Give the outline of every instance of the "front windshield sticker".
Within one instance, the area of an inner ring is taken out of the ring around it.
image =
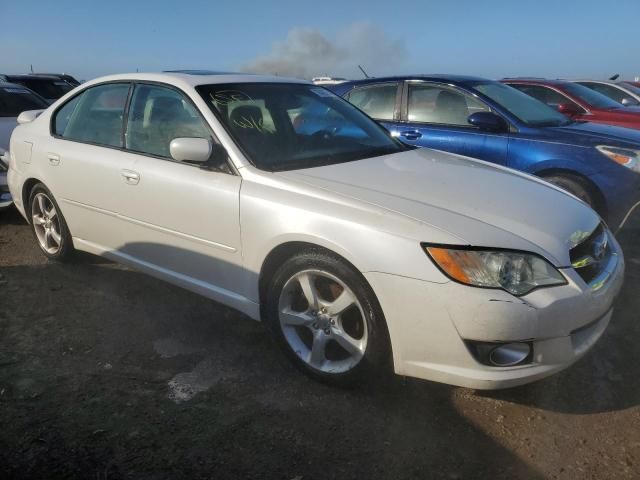
[[[223,90],[218,92],[212,93],[210,95],[212,102],[222,106],[228,105],[234,102],[247,101],[253,100],[248,94],[241,91],[235,90]]]
[[[325,89],[321,88],[312,88],[311,91],[317,95],[321,97],[333,97],[334,95],[332,93]]]
[[[264,123],[262,118],[258,119],[251,117],[246,116],[242,116],[239,118],[233,120],[233,123],[236,127],[246,129],[254,129],[261,133],[265,133],[268,131],[264,127]]]

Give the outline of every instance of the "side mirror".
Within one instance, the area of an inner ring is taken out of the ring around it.
[[[484,131],[499,132],[507,130],[507,124],[503,118],[491,112],[475,112],[468,117],[468,123]]]
[[[199,164],[202,169],[216,169],[225,164],[227,157],[226,149],[220,144],[213,144],[210,139],[202,138],[180,137],[172,140],[170,144],[170,153],[173,159],[182,162],[192,164]]]
[[[35,120],[44,110],[29,110],[27,111],[22,111],[17,118],[17,123],[20,124],[24,124],[29,123]]]
[[[623,106],[635,106],[639,104],[639,102],[638,102],[633,99],[629,97],[624,97],[621,102]]]
[[[573,104],[567,103],[564,103],[557,105],[557,110],[561,113],[570,117],[576,115],[580,113],[578,108]]]

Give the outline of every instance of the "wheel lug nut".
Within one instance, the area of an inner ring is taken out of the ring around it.
[[[328,328],[324,330],[324,333],[327,335],[331,334],[330,333],[330,329]]]
[[[315,329],[318,329],[318,325],[317,323],[313,323],[312,327]]]

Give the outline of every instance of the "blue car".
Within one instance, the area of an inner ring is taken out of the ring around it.
[[[327,87],[377,120],[404,143],[447,151],[496,163],[536,175],[572,193],[592,206],[613,229],[621,228],[631,212],[640,201],[640,131],[571,120],[543,103],[513,88],[495,81],[474,77],[462,76],[428,75],[364,79]]]

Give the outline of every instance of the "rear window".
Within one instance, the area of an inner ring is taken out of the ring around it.
[[[28,90],[23,88],[13,87],[0,87],[0,117],[17,117],[21,112],[29,110],[37,110],[47,108],[48,104]]]
[[[74,88],[66,82],[61,80],[37,79],[12,79],[11,82],[18,83],[32,90],[46,99],[57,99],[61,97]]]

